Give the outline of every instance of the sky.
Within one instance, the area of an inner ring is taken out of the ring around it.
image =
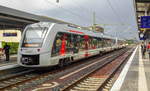
[[[135,10],[133,0],[59,0],[59,3],[56,2],[56,0],[1,0],[0,5],[19,10],[34,14],[51,17],[57,19],[72,23],[77,25],[84,26],[91,26],[93,23],[93,13],[95,12],[96,25],[97,24],[98,24],[104,28],[105,32],[105,34],[112,36],[116,36],[120,38],[127,39],[138,39],[138,33],[136,21]]]

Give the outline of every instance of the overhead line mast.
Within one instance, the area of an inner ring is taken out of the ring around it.
[[[95,18],[95,12],[93,12],[93,30],[97,30],[94,28],[96,28],[95,24],[96,26],[96,18],[95,20],[96,16]]]

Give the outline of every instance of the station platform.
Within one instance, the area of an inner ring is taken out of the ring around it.
[[[111,91],[150,91],[150,84],[149,86],[150,82],[150,61],[148,55],[148,53],[146,53],[145,57],[142,57],[141,51],[141,47],[139,46],[136,47],[136,48],[129,59],[118,78],[115,82],[111,89]]]
[[[8,65],[16,64],[17,62],[17,54],[12,54],[14,55],[10,55],[10,60],[9,61],[5,61],[5,56],[0,57],[0,67],[2,67]]]

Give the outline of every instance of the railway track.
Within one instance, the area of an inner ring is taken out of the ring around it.
[[[48,74],[55,74],[53,73],[57,72],[57,70],[53,71],[52,72],[52,68],[49,73],[49,71],[45,71],[45,69],[43,72],[39,72],[39,70],[33,69],[27,69],[29,70],[25,70],[21,72],[15,73],[17,74],[13,73],[13,74],[6,77],[1,77],[0,80],[0,91],[6,91],[4,90],[8,91],[15,90],[15,91],[19,89],[20,91],[20,87],[24,87],[24,85],[29,83],[35,80],[39,80],[37,79],[44,78],[46,76],[48,76]]]
[[[50,80],[58,79],[63,75],[65,75],[69,73],[69,71],[72,72],[74,70],[78,69],[80,66],[81,64],[81,67],[84,65],[90,64],[94,62],[91,60],[97,60],[108,58],[119,55],[121,52],[125,52],[126,49],[121,49],[121,50],[114,52],[108,54],[98,58],[95,57],[94,59],[93,58],[87,59],[90,61],[83,62],[85,61],[80,61],[76,63],[74,63],[71,65],[64,67],[61,68],[57,67],[48,71],[42,73],[42,72],[39,74],[35,74],[37,73],[33,71],[35,70],[28,70],[30,71],[20,73],[10,77],[6,77],[5,79],[0,79],[0,90],[20,90],[31,91],[27,89],[32,89],[34,85],[35,86],[39,85],[47,81],[52,81]],[[69,83],[64,83],[64,84],[60,84],[61,88],[63,88],[69,85],[65,85],[68,84]],[[73,82],[70,80],[72,82],[68,82],[71,83]]]
[[[113,60],[103,65],[99,68],[95,70],[94,70],[86,75],[82,77],[73,83],[61,89],[61,91],[109,91],[112,85],[114,79],[113,78],[115,74],[118,70],[123,64],[129,56],[131,54],[131,50],[129,51],[128,51],[124,53],[121,54],[115,58],[111,59]]]
[[[38,75],[39,74],[33,74],[31,73],[35,71],[33,70],[28,70],[18,73],[5,77],[1,78],[0,81],[0,90],[2,90],[6,88],[12,87],[18,84],[26,81],[33,78],[34,77]]]
[[[17,74],[15,73],[20,73],[20,72],[28,70],[29,69],[19,66],[15,67],[9,68],[8,69],[4,69],[0,70],[0,79],[7,77],[8,75]],[[8,66],[9,66],[9,65],[8,64]]]
[[[91,72],[92,72],[96,69],[98,68],[96,67],[100,67],[105,64],[109,62],[113,59],[117,59],[115,58],[119,56],[117,55],[120,55],[126,51],[128,49],[123,49],[115,52],[113,52],[106,56],[100,57],[92,60],[95,60],[93,61],[92,62],[85,65],[80,68],[81,67],[78,67],[72,71],[69,72],[64,74],[64,75],[59,76],[52,79],[46,82],[45,82],[42,84],[35,87],[33,87],[29,89],[25,89],[25,91],[41,91],[39,90],[46,91],[60,91],[66,88],[68,87],[66,86],[69,86],[80,79],[81,79],[86,75],[87,75]],[[54,87],[53,83],[57,83],[57,86]],[[80,70],[80,71],[77,70],[81,69]],[[86,91],[85,89],[84,91]]]

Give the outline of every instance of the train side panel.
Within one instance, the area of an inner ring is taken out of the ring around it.
[[[29,30],[28,31],[31,32],[27,35],[26,35],[27,31],[26,28],[23,34],[24,37],[22,37],[18,51],[18,64],[23,66],[26,67],[44,67],[56,65],[65,64],[65,63],[75,61],[84,58],[96,55],[101,53],[102,52],[107,52],[118,48],[123,46],[117,45],[116,46],[115,40],[110,38],[104,37],[92,32],[78,31],[68,27],[61,24],[51,24],[51,26],[47,27],[46,28],[41,25],[37,23],[38,26],[40,26],[40,27],[34,26],[33,28],[29,28]],[[42,38],[36,38],[36,39],[29,35],[31,34],[30,33],[34,33],[32,34],[37,33],[36,37],[37,36],[42,36],[44,33],[44,37]],[[28,38],[26,39],[25,36],[27,36],[30,38]],[[42,42],[38,42],[41,41],[42,39]],[[119,44],[121,42],[120,40]],[[48,30],[43,30],[46,29]]]

